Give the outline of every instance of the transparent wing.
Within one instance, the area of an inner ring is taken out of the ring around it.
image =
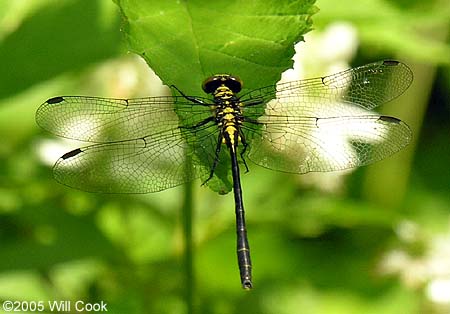
[[[110,193],[143,193],[160,191],[184,183],[210,172],[206,167],[202,167],[200,163],[195,163],[190,173],[186,168],[186,156],[193,156],[191,148],[187,143],[180,129],[176,129],[138,139],[91,145],[83,148],[76,149],[63,155],[56,163],[53,170],[55,179],[65,185],[86,191]]]
[[[105,143],[115,141],[130,140],[174,129],[179,125],[179,119],[174,110],[199,121],[211,114],[208,106],[204,106],[191,102],[180,96],[154,97],[130,99],[117,99],[79,96],[52,97],[40,106],[36,114],[36,121],[42,128],[58,136],[84,141],[98,143]],[[209,101],[199,97],[198,99]]]
[[[351,103],[365,109],[372,109],[397,97],[403,93],[410,85],[413,79],[412,71],[403,63],[396,61],[381,61],[350,69],[328,76],[283,83],[254,90],[244,95],[240,98],[243,103],[253,103],[257,100],[266,103],[275,98],[280,99],[292,99],[293,96],[297,101],[297,106],[302,106],[313,98],[315,103],[321,102],[325,106],[330,103],[343,102]]]
[[[411,138],[411,132],[408,126],[398,119],[386,116],[372,115],[364,116],[349,116],[324,118],[308,117],[262,116],[259,121],[260,125],[247,124],[245,131],[250,133],[250,136],[257,134],[251,141],[248,156],[250,160],[264,167],[280,171],[296,173],[331,171],[340,170],[373,163],[393,154],[407,145]]]
[[[218,135],[218,129],[213,120],[203,124],[204,119],[212,116],[207,98],[195,97],[206,104],[199,104],[182,97],[156,97],[133,99],[117,99],[77,96],[65,96],[50,99],[39,108],[36,115],[36,120],[41,127],[59,136],[97,143],[98,144],[71,151],[59,159],[54,167],[54,176],[60,183],[79,189],[94,192],[119,193],[142,193],[160,191],[199,177],[207,178],[214,161]],[[187,155],[193,160],[194,167],[192,173],[187,174],[183,169]]]
[[[325,77],[310,79],[294,82],[278,84],[275,91],[269,87],[256,90],[243,97],[243,111],[246,118],[245,129],[246,138],[250,139],[248,153],[249,159],[262,166],[276,170],[297,173],[304,173],[312,171],[334,171],[369,164],[375,162],[393,154],[408,144],[411,137],[411,132],[408,126],[398,119],[380,115],[368,110],[391,100],[404,92],[412,82],[412,73],[406,65],[396,61],[380,61]]]

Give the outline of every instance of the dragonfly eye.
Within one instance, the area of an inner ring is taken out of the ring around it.
[[[242,82],[238,77],[229,75],[227,74],[218,74],[220,75],[215,75],[208,78],[203,82],[202,87],[205,92],[209,94],[214,93],[219,87],[223,85],[229,88],[233,93],[237,93],[241,91],[243,83]]]

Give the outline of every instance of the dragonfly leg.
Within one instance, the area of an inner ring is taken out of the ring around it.
[[[245,158],[244,155],[247,149],[248,145],[245,141],[242,141],[243,147],[243,149],[241,153],[240,154],[242,160],[246,169],[246,173],[249,172],[249,169]]]
[[[202,126],[212,121],[214,121],[214,117],[210,116],[212,117],[209,117],[192,126],[179,126],[179,128],[185,129],[189,129],[193,130],[197,129]]]
[[[243,148],[240,154],[242,160],[246,169],[246,173],[250,171],[249,170],[246,160],[244,156],[246,151],[248,147],[248,143],[246,141],[245,136],[241,129],[240,130],[239,134],[241,142],[243,146]]]
[[[219,161],[219,154],[220,154],[223,137],[222,131],[221,133],[220,131],[218,138],[217,145],[216,147],[214,160],[211,169],[209,177],[201,184],[204,185],[210,180],[211,180],[214,174],[214,173]]]
[[[186,95],[179,89],[174,85],[171,85],[171,88],[173,88],[180,93],[181,96],[190,101],[194,103],[202,105],[206,105],[208,106],[211,104],[208,104],[203,101],[192,96],[188,96]]]

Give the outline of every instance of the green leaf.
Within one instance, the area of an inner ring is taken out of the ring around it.
[[[251,89],[275,84],[280,78],[282,72],[293,66],[294,44],[302,40],[305,33],[311,30],[312,23],[311,17],[317,10],[313,4],[314,0],[251,1],[235,0],[237,1],[223,0],[208,2],[198,0],[188,1],[162,1],[116,0],[126,21],[124,29],[131,50],[143,57],[165,84],[177,86],[184,93],[190,95],[205,95],[201,88],[201,83],[209,76],[219,73],[226,73],[239,76],[244,82],[243,92]],[[231,190],[229,170],[222,170],[220,164],[215,174],[221,178],[220,183],[214,179],[207,183],[213,190],[224,193]]]
[[[174,84],[184,92],[202,95],[201,84],[208,76],[219,73],[230,73],[241,77],[244,82],[244,88],[255,88],[272,84],[278,80],[282,72],[292,66],[292,57],[294,53],[294,44],[303,39],[303,35],[312,29],[311,15],[318,10],[313,6],[314,0],[250,1],[239,0],[235,1],[220,0],[207,3],[199,0],[189,1],[162,1],[116,0],[126,20],[125,31],[131,50],[142,56],[167,85]]]

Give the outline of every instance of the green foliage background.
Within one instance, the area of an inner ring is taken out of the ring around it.
[[[359,1],[316,1],[320,11],[310,19],[306,15],[316,12],[309,1],[262,1],[253,7],[242,1],[218,1],[208,7],[200,1],[144,1],[68,0],[10,1],[0,0],[0,161],[0,300],[82,300],[89,302],[104,300],[110,313],[188,313],[189,303],[196,313],[302,313],[306,314],[371,313],[447,313],[449,308],[432,300],[427,293],[433,280],[450,277],[450,273],[434,274],[428,271],[422,280],[414,276],[417,271],[407,259],[427,268],[431,261],[449,264],[450,252],[441,247],[435,252],[438,239],[450,237],[449,64],[450,49],[448,42],[450,7],[446,1],[363,0]],[[251,165],[251,172],[243,176],[244,197],[254,264],[255,289],[247,294],[240,287],[236,262],[233,200],[231,195],[221,196],[193,182],[193,251],[195,276],[187,286],[183,255],[183,214],[184,187],[147,195],[106,195],[86,193],[58,185],[52,178],[51,167],[42,162],[38,149],[44,140],[54,138],[38,129],[34,122],[34,114],[39,104],[51,96],[69,94],[115,96],[117,86],[106,82],[109,66],[128,62],[127,49],[140,53],[167,84],[175,84],[187,93],[200,94],[199,83],[213,72],[239,72],[249,88],[275,83],[281,72],[291,66],[292,46],[312,26],[317,33],[336,21],[349,21],[356,27],[361,42],[353,64],[358,65],[385,58],[397,58],[411,65],[416,80],[406,94],[382,110],[407,122],[414,132],[414,141],[410,147],[389,160],[358,170],[345,178],[337,192],[329,192],[303,183],[310,178],[277,173]],[[383,271],[383,262],[394,251],[408,257],[396,272]],[[247,20],[252,12],[276,16],[279,21]],[[213,37],[212,21],[217,21],[224,38]],[[243,37],[236,31],[246,27],[250,30]],[[193,55],[198,63],[182,62]],[[230,42],[223,52],[220,40]],[[120,14],[121,10],[128,17],[129,25]],[[290,11],[301,7],[300,15]],[[277,23],[285,23],[281,33]]]

